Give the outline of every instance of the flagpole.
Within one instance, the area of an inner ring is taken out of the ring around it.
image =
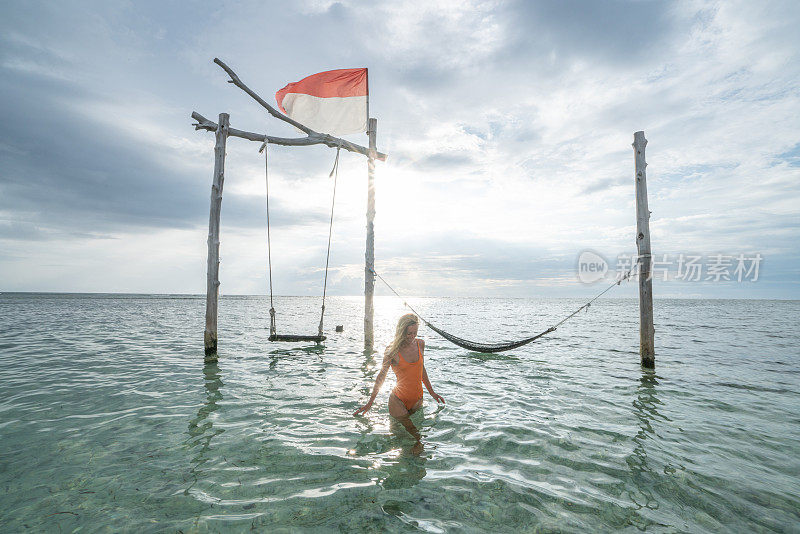
[[[373,350],[374,337],[373,332],[374,308],[373,300],[375,280],[374,271],[374,228],[375,206],[375,186],[374,182],[375,160],[377,152],[376,141],[377,118],[368,118],[368,132],[369,139],[368,158],[367,223],[365,265],[364,349],[366,353],[371,354]]]
[[[366,118],[367,116],[369,122],[370,113],[369,115],[369,72],[368,68],[365,68],[366,74],[367,89],[366,100]],[[368,125],[368,129],[367,133],[369,137],[369,123]]]

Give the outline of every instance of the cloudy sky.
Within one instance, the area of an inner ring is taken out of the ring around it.
[[[408,295],[584,296],[604,287],[579,283],[576,273],[578,254],[590,249],[608,260],[614,271],[618,256],[636,252],[632,132],[646,131],[653,252],[676,269],[679,256],[700,255],[706,268],[714,255],[760,257],[758,281],[701,281],[657,280],[655,296],[759,298],[800,298],[800,6],[797,2],[649,2],[645,1],[439,2],[191,2],[103,2],[3,2],[0,6],[0,247],[0,291],[204,293],[214,135],[191,127],[192,110],[212,119],[227,111],[235,128],[286,136],[297,135],[231,84],[212,58],[223,58],[249,86],[273,103],[275,90],[315,72],[346,67],[369,67],[371,115],[378,119],[378,145],[390,158],[377,167],[376,266],[383,275]],[[275,293],[313,296],[321,293],[332,181],[328,179],[335,152],[319,147],[270,147],[270,182]],[[256,143],[234,138],[229,141],[222,213],[221,278],[223,294],[264,294],[267,290],[264,162]],[[367,163],[362,155],[342,155],[328,293],[355,296],[363,291]],[[635,295],[633,283],[616,295]],[[365,134],[347,137],[365,145]]]

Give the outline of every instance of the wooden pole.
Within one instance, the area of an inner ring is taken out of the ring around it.
[[[222,196],[224,181],[224,171],[226,144],[229,131],[229,115],[221,112],[216,132],[215,159],[213,181],[211,191],[208,243],[207,278],[206,322],[204,334],[205,356],[216,355],[217,349],[217,330],[219,279],[219,245],[220,217]]]
[[[366,250],[365,255],[365,284],[364,349],[372,353],[374,341],[373,329],[374,309],[373,297],[374,293],[375,277],[373,273],[374,267],[374,228],[375,206],[375,186],[374,182],[375,160],[377,154],[376,141],[377,119],[369,117],[368,124],[369,148],[368,161],[368,179],[367,216]]]
[[[650,369],[654,369],[654,360],[655,356],[654,343],[653,309],[651,268],[652,262],[649,228],[650,214],[647,195],[645,149],[647,142],[643,131],[634,132],[634,140],[633,144],[635,155],[636,183],[637,246],[639,266],[640,351],[641,366]]]

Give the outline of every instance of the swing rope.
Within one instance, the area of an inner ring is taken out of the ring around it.
[[[269,182],[268,178],[269,174],[268,169],[268,144],[265,140],[258,152],[263,152],[265,157],[265,171],[266,193],[266,210],[267,226],[268,248],[269,280],[270,302],[270,335],[272,336],[276,335],[276,316],[273,301],[273,288],[272,277],[271,254],[270,220],[269,209]]]
[[[446,339],[459,346],[468,350],[485,353],[492,353],[510,350],[530,343],[545,335],[554,331],[561,325],[584,309],[588,312],[589,306],[596,300],[615,286],[620,284],[623,280],[627,280],[638,266],[635,264],[628,271],[603,291],[556,324],[536,335],[521,340],[504,343],[496,343],[494,344],[473,342],[448,333],[433,325],[413,308],[404,298],[400,296],[394,288],[379,274],[373,269],[369,270],[377,277],[414,313],[429,327],[434,331]]]
[[[326,257],[326,262],[324,279],[322,305],[321,310],[321,314],[318,331],[318,335],[322,337],[323,327],[323,323],[325,308],[325,302],[330,251],[332,231],[332,227],[334,215],[335,198],[338,179],[338,170],[341,145],[340,144],[337,148],[336,156],[334,164],[329,176],[334,178],[334,185],[331,206],[331,210],[328,241]]]
[[[268,248],[269,280],[270,302],[270,341],[313,341],[320,342],[325,339],[323,335],[323,328],[327,282],[332,235],[336,190],[338,182],[338,173],[341,145],[338,145],[334,164],[329,176],[334,178],[328,239],[320,320],[318,327],[318,332],[316,336],[298,335],[278,335],[276,325],[276,312],[274,308],[271,254],[271,241],[269,203],[269,171],[267,141],[265,140],[258,152],[264,152],[265,158],[266,208]]]

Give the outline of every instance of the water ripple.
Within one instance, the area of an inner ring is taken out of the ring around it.
[[[330,332],[325,347],[268,343],[268,300],[260,297],[224,297],[220,303],[220,355],[217,363],[204,363],[202,351],[203,298],[190,296],[2,294],[0,314],[8,323],[0,334],[2,472],[4,531],[105,530],[212,532],[283,527],[299,530],[474,532],[654,530],[659,531],[792,531],[800,526],[800,402],[796,323],[800,303],[788,301],[657,301],[657,374],[645,373],[638,366],[638,318],[635,300],[603,300],[541,341],[499,355],[476,354],[453,346],[423,328],[419,334],[427,339],[426,367],[435,387],[448,401],[443,408],[428,404],[414,419],[422,433],[424,449],[418,450],[407,432],[387,416],[386,403],[394,378],[389,378],[371,413],[355,419],[351,414],[369,395],[381,357],[361,352],[362,298],[330,297],[326,325],[344,324],[344,333]],[[415,307],[453,333],[481,341],[513,339],[555,321],[576,307],[572,299],[444,299],[416,299]],[[319,302],[315,299],[279,297],[276,302],[286,332],[315,329]],[[403,308],[394,299],[376,299],[376,340],[384,347]],[[746,333],[732,322],[745,315],[752,324]]]

